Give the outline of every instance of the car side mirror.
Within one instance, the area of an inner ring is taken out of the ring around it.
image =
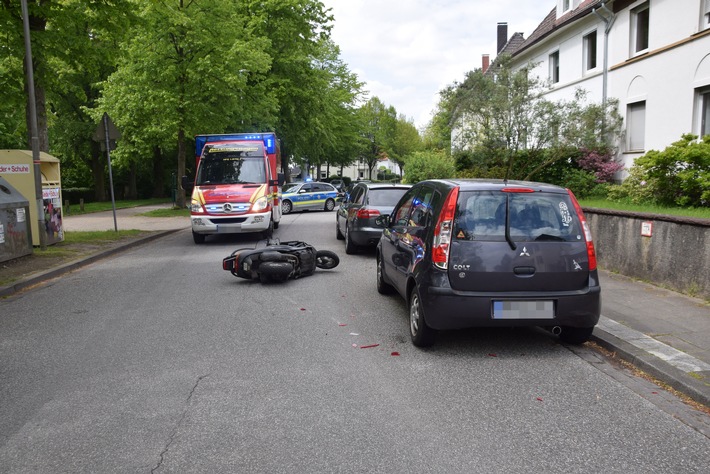
[[[375,223],[379,226],[382,227],[388,227],[390,220],[390,216],[388,215],[380,215],[375,219]]]

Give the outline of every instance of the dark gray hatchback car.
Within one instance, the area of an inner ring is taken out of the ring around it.
[[[475,327],[538,326],[549,328],[565,342],[577,344],[587,341],[600,317],[601,299],[595,252],[589,228],[580,207],[571,191],[560,187],[542,183],[488,180],[430,180],[417,183],[399,201],[390,215],[379,219],[384,229],[377,247],[377,290],[383,294],[397,292],[408,302],[411,338],[416,346],[432,345],[437,331]]]
[[[361,247],[374,247],[379,240],[382,230],[382,225],[376,223],[376,218],[390,213],[397,202],[412,185],[406,184],[376,183],[368,182],[357,182],[346,196],[336,213],[336,238],[345,241],[345,250],[347,254],[353,254]]]

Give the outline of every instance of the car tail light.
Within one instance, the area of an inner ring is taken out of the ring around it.
[[[362,208],[357,212],[356,217],[360,219],[367,219],[373,217],[378,217],[380,214],[379,210],[373,209]]]
[[[434,229],[434,237],[432,255],[432,262],[436,267],[447,270],[451,238],[459,190],[456,186],[451,191],[446,199]]]
[[[590,229],[582,210],[572,191],[567,189],[569,195],[574,206],[583,229],[587,248],[589,267],[590,272],[597,269],[597,261],[592,237]]]

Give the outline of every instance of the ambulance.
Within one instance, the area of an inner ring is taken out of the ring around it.
[[[190,212],[193,239],[196,244],[203,244],[208,235],[240,233],[259,233],[261,238],[270,238],[281,220],[280,188],[284,182],[284,175],[278,172],[281,162],[279,141],[274,133],[230,133],[224,134],[196,135],[195,139],[196,173],[193,184],[183,177],[183,188],[191,192]]]

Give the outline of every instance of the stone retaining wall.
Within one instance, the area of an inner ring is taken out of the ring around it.
[[[584,211],[592,231],[599,265],[603,269],[632,277],[694,296],[710,300],[710,219],[698,219],[591,208],[585,208]]]

